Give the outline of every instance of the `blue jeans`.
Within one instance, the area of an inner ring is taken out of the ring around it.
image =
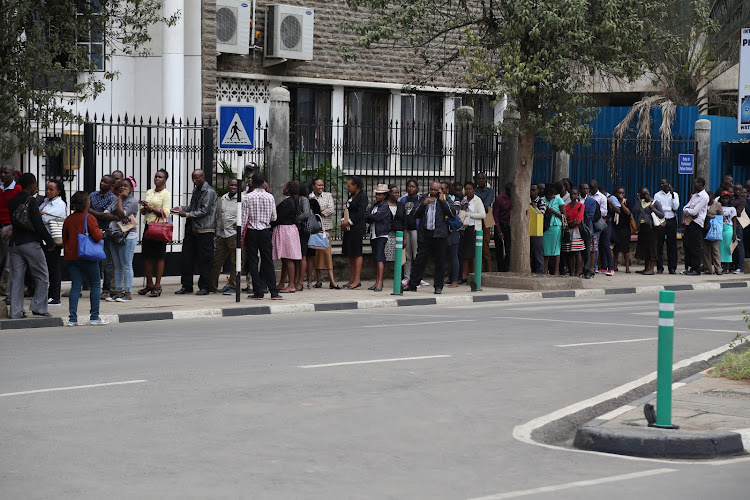
[[[124,245],[111,244],[114,272],[114,281],[113,285],[114,291],[130,293],[132,289],[134,275],[133,268],[133,258],[137,239],[133,239],[127,238]]]
[[[607,226],[599,235],[599,256],[601,260],[601,269],[610,271],[614,269],[613,255],[610,242],[612,226],[609,222]]]
[[[69,318],[70,322],[77,322],[77,309],[82,287],[84,277],[89,281],[90,287],[90,319],[94,320],[99,318],[100,297],[101,297],[99,268],[99,262],[76,260],[78,261],[68,260],[68,268],[72,283],[69,299]]]

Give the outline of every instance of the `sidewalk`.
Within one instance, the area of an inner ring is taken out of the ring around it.
[[[705,459],[750,454],[750,382],[705,376],[705,371],[673,385],[672,424],[680,427],[676,430],[659,429],[647,426],[643,408],[646,403],[655,404],[655,393],[613,411],[586,424],[576,434],[574,446],[580,449],[626,455],[657,458]]]
[[[102,317],[113,322],[126,322],[265,314],[271,314],[418,305],[450,304],[497,301],[526,301],[551,298],[640,293],[654,293],[664,289],[679,290],[705,290],[735,287],[747,287],[750,275],[703,275],[695,277],[665,274],[652,276],[618,273],[610,278],[601,273],[591,280],[582,280],[584,289],[537,292],[505,288],[487,288],[473,293],[466,284],[456,288],[444,287],[442,295],[434,295],[432,286],[422,287],[418,292],[405,292],[400,296],[392,296],[393,280],[386,280],[382,293],[366,290],[373,282],[362,282],[362,287],[355,290],[330,290],[326,281],[321,289],[309,289],[291,294],[283,294],[283,300],[272,302],[268,293],[262,301],[247,299],[247,293],[241,293],[241,302],[237,304],[234,297],[217,294],[202,296],[173,294],[180,288],[179,277],[167,277],[162,280],[163,294],[157,298],[140,296],[135,292],[144,286],[144,278],[135,278],[132,302],[102,302],[100,308]],[[58,326],[68,323],[68,299],[63,297],[61,306],[50,307],[51,318],[32,317],[28,309],[30,298],[24,302],[29,318],[16,320],[0,319],[0,330]],[[88,292],[84,291],[78,306],[79,323],[85,324],[88,320]],[[63,282],[62,291],[70,290],[70,283]],[[220,288],[226,281],[226,274],[220,277]]]

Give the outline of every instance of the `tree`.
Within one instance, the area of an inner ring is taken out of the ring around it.
[[[148,30],[151,25],[163,22],[170,26],[178,21],[179,12],[166,18],[161,14],[162,0],[4,0],[0,5],[0,85],[0,156],[7,157],[29,146],[42,148],[30,122],[39,122],[43,128],[58,121],[72,122],[78,119],[65,104],[72,99],[92,99],[104,90],[106,82],[117,77],[119,73],[107,69],[106,64],[115,54],[144,55],[148,53],[146,43],[151,39]]]
[[[374,45],[389,44],[412,47],[421,63],[432,66],[435,71],[464,70],[465,85],[508,95],[510,107],[518,112],[518,120],[514,125],[505,124],[504,132],[518,135],[518,158],[514,170],[511,264],[512,271],[526,273],[529,269],[528,208],[535,136],[539,134],[557,150],[571,150],[574,145],[587,143],[591,135],[590,125],[595,115],[592,101],[585,91],[592,80],[606,74],[614,78],[633,80],[653,65],[651,46],[664,46],[671,35],[660,28],[660,22],[670,7],[670,0],[347,0],[351,8],[367,8],[369,16],[350,27],[359,34],[358,45],[366,48]]]

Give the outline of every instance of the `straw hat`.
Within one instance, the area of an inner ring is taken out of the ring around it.
[[[378,184],[374,190],[374,194],[385,194],[389,192],[388,186],[385,184]]]

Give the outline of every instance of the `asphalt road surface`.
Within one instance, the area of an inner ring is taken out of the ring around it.
[[[461,499],[488,498],[589,499],[616,498],[745,499],[750,496],[750,460],[733,460],[716,465],[643,460],[543,448],[514,440],[513,427],[604,392],[656,370],[657,294],[446,306],[432,306],[111,325],[106,328],[56,328],[0,333],[0,498],[76,498]],[[745,328],[741,311],[749,306],[747,289],[677,293],[675,362],[721,346]]]

